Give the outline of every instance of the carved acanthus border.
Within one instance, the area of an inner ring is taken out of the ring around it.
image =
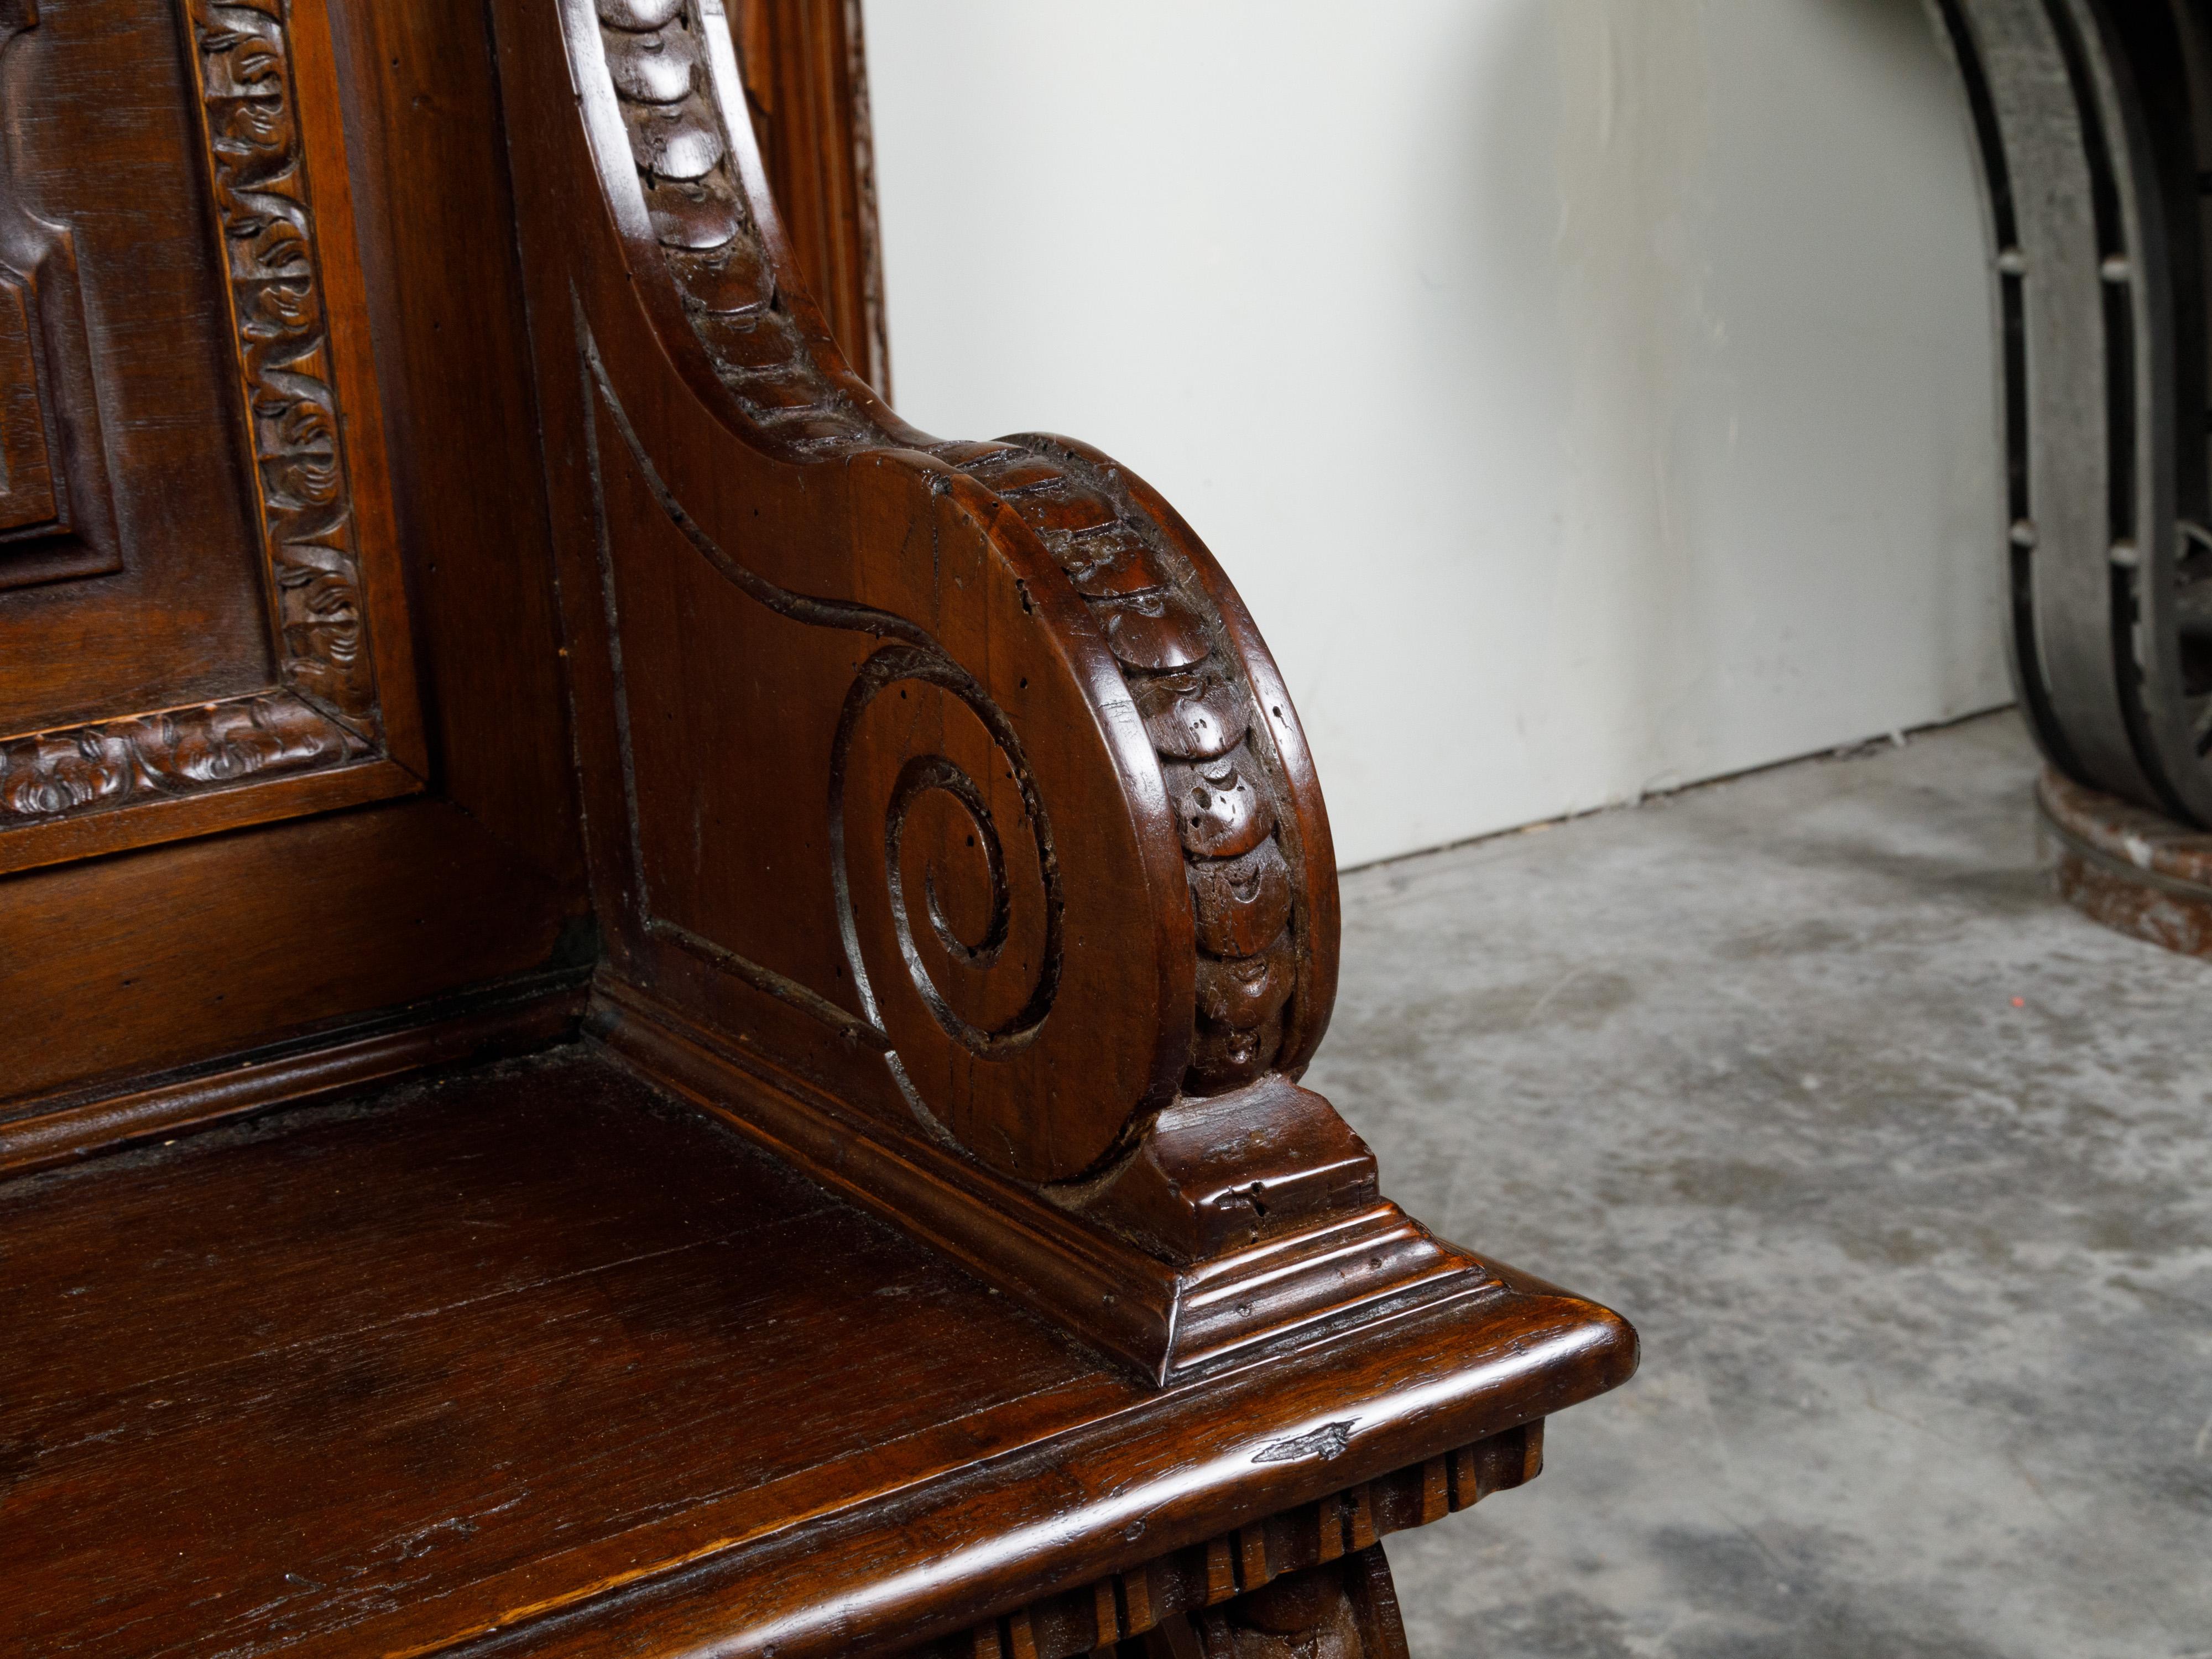
[[[362,732],[373,732],[378,714],[350,491],[328,338],[283,0],[183,0],[191,28],[212,191],[226,266],[285,684],[302,697]]]
[[[1042,539],[1092,611],[1142,712],[1175,808],[1199,939],[1195,1042],[1185,1090],[1198,1096],[1222,1093],[1261,1077],[1276,1064],[1297,981],[1302,885],[1290,849],[1277,833],[1283,787],[1254,734],[1265,729],[1252,689],[1225,646],[1222,623],[1152,520],[1089,460],[1042,442],[941,443],[890,428],[822,365],[835,349],[812,338],[781,295],[766,241],[749,212],[731,149],[730,116],[715,95],[709,55],[732,50],[720,0],[596,0],[606,64],[621,106],[650,222],[696,332],[722,382],[763,443],[815,453],[917,443],[999,495]]]
[[[351,764],[381,754],[381,728],[353,503],[337,395],[293,70],[289,19],[282,0],[182,0],[251,454],[280,687],[246,696],[0,740],[0,829],[25,826],[259,780]]]
[[[174,709],[98,724],[44,732],[0,742],[0,824],[40,823],[149,798],[219,787],[258,778],[310,772],[365,759],[373,752],[366,741],[294,695],[282,692]]]

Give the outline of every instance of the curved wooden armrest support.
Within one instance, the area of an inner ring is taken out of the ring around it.
[[[1328,822],[1291,702],[1249,616],[1199,539],[1154,491],[1094,449],[1050,435],[945,443],[903,424],[848,367],[795,275],[756,153],[722,0],[555,0],[557,29],[533,0],[501,0],[518,174],[595,885],[609,943],[596,1026],[648,1070],[1161,1379],[1359,1310],[1480,1289],[1488,1273],[1378,1198],[1372,1156],[1323,1100],[1295,1085],[1326,1025],[1334,991],[1339,914]]]

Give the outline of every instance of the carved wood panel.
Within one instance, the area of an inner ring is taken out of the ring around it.
[[[120,564],[103,494],[95,480],[87,485],[75,515],[61,464],[65,407],[55,396],[61,376],[84,377],[82,319],[76,289],[73,246],[65,229],[43,221],[24,205],[15,186],[4,122],[0,122],[0,589],[113,570]],[[5,88],[22,74],[13,44],[40,21],[36,0],[0,0],[0,112],[11,106]],[[98,456],[96,428],[74,434],[76,442]]]
[[[795,309],[777,289],[775,252],[746,209],[726,91],[738,80],[722,7],[708,4],[697,16],[662,0],[611,0],[598,8],[603,49],[654,236],[696,334],[744,422],[767,441],[817,454],[889,441],[921,447],[996,495],[1038,536],[1097,621],[1149,735],[1174,805],[1197,932],[1194,1046],[1184,1085],[1194,1093],[1218,1093],[1253,1081],[1277,1065],[1301,1066],[1325,1016],[1328,987],[1304,986],[1298,933],[1327,922],[1300,912],[1301,824],[1283,809],[1275,744],[1294,732],[1285,700],[1266,708],[1238,665],[1212,596],[1150,494],[1101,455],[1045,436],[994,443],[942,442],[902,427],[877,401],[843,385],[805,329],[810,304]],[[898,950],[939,1026],[979,1054],[971,1022],[949,1017],[938,959],[950,969],[995,966],[940,925],[915,927],[896,874],[896,819],[912,798],[900,784],[878,802],[888,832],[870,843],[891,848],[886,910],[898,926]],[[878,1042],[889,1042],[850,896],[841,789],[832,825],[842,934],[861,1012]],[[975,938],[996,937],[1002,863],[983,860],[991,890]],[[1057,972],[1046,954],[1014,975],[1048,1001]],[[1038,830],[1041,868],[1052,868],[1046,820],[1023,803],[1012,816]],[[738,32],[764,43],[772,10],[754,0]],[[985,814],[970,813],[987,842],[999,843]],[[678,504],[671,507],[698,540],[697,522]],[[846,621],[882,636],[886,626]]]
[[[1379,1197],[1371,1154],[1321,1097],[1294,1086],[1332,1003],[1337,902],[1326,820],[1290,697],[1234,591],[1188,527],[1139,479],[1087,447],[1047,436],[948,442],[908,426],[851,369],[802,282],[755,142],[725,0],[561,0],[557,44],[523,0],[499,13],[522,124],[514,138],[590,856],[607,947],[592,1029],[648,1070],[1164,1382],[1377,1309],[1494,1293],[1497,1276]]]
[[[327,19],[320,4],[266,0],[76,0],[65,8],[6,0],[0,52],[41,49],[35,64],[6,62],[10,168],[0,185],[0,351],[31,369],[0,407],[5,448],[0,526],[33,532],[0,550],[1,598],[0,745],[0,871],[412,791],[423,770],[382,449],[383,436],[351,212]],[[140,141],[96,147],[101,90],[125,75]],[[40,313],[80,313],[91,357],[69,363],[70,330]]]
[[[44,345],[66,309],[80,317],[100,373],[88,380],[52,349],[42,367],[61,429],[58,471],[78,538],[91,522],[83,479],[112,480],[123,561],[108,574],[17,585],[0,592],[0,734],[6,777],[34,809],[1,830],[0,959],[0,1027],[15,1041],[0,1085],[0,1139],[76,1150],[143,1133],[149,1121],[252,1108],[313,1032],[339,1054],[476,999],[487,981],[503,1000],[586,971],[592,949],[560,688],[552,576],[521,302],[488,18],[433,0],[188,9],[175,0],[45,0],[0,60],[0,186],[72,254],[39,273]],[[198,21],[261,85],[213,112],[234,183],[218,198]],[[410,643],[441,693],[417,733]],[[298,148],[294,177],[259,159],[288,131]],[[343,514],[327,513],[326,457],[343,464]],[[271,240],[297,231],[307,258],[270,258]],[[105,461],[71,423],[97,415]],[[29,542],[0,545],[0,568],[18,568]],[[295,325],[303,302],[320,319],[319,340]]]

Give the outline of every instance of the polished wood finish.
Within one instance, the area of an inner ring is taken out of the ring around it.
[[[41,380],[74,529],[0,544],[0,977],[11,1060],[0,1079],[0,1125],[87,1108],[94,1145],[105,1094],[140,1091],[313,1034],[382,1031],[475,986],[558,971],[591,954],[537,446],[501,128],[483,19],[418,0],[368,6],[187,7],[179,0],[13,1],[0,47],[0,269],[40,307]],[[103,574],[38,563],[81,544],[100,552]]]
[[[0,135],[0,588],[111,573],[122,565],[105,467],[81,468],[73,490],[68,459],[72,453],[98,460],[105,455],[90,381],[82,283],[70,228],[41,217],[27,204],[21,140]],[[5,0],[0,6],[0,88],[21,74],[24,52],[10,48],[40,21],[37,0]]]
[[[422,0],[380,0],[340,7],[332,20],[349,130],[357,135],[357,201],[395,468],[394,474],[433,709],[429,731],[438,790],[529,869],[573,890],[582,880],[572,752],[563,707],[537,410],[529,377],[514,210],[489,33],[478,12]]]
[[[1339,1658],[1397,1659],[1407,1652],[1401,1620],[1381,1538],[1428,1523],[1534,1477],[1540,1468],[1542,1424],[1537,1421],[1255,1522],[1101,1580],[1035,1601],[915,1651],[915,1659],[1035,1653],[1036,1659],[1061,1659],[1115,1648],[1153,1655],[1251,1655],[1253,1659]]]
[[[864,1656],[1015,1620],[1051,1655],[1105,1607],[1127,1636],[1373,1544],[1533,1474],[1537,1443],[1520,1428],[1620,1375],[1632,1354],[1624,1328],[1534,1285],[1492,1292],[1480,1319],[1436,1309],[1204,1383],[1156,1391],[588,1052],[569,1049],[345,1105],[319,1107],[0,1186],[0,1443],[7,1446],[0,1648],[40,1653],[77,1643],[105,1654],[685,1653]]]
[[[1326,810],[1288,690],[1225,574],[1167,501],[1095,448],[1044,433],[980,443],[919,433],[888,406],[858,12],[847,0],[0,0],[0,1647],[129,1653],[1143,1656],[1399,1659],[1405,1644],[1379,1540],[1533,1476],[1547,1416],[1626,1378],[1636,1340],[1617,1316],[1437,1238],[1385,1197],[1370,1151],[1302,1077],[1334,1001],[1338,898]]]
[[[1384,1315],[1419,1301],[1457,1300],[1498,1286],[1485,1266],[1434,1237],[1376,1194],[1373,1158],[1319,1097],[1287,1085],[1223,1099],[1216,1158],[1194,1170],[1174,1157],[1193,1113],[1166,1114],[1087,1212],[1076,1202],[1097,1193],[1037,1193],[915,1138],[887,1137],[864,1115],[797,1074],[617,987],[603,987],[587,1029],[671,1089],[726,1120],[764,1147],[928,1242],[1158,1382],[1174,1381],[1252,1352],[1316,1335],[1352,1317]],[[1196,1250],[1184,1249],[1146,1218],[1216,1224]],[[1190,1184],[1159,1174],[1161,1157]]]
[[[1045,434],[990,443],[938,441],[906,425],[851,372],[802,284],[755,143],[720,0],[568,0],[498,10],[594,888],[609,945],[596,1027],[636,1061],[1161,1381],[1340,1319],[1479,1289],[1484,1271],[1380,1197],[1371,1158],[1323,1100],[1294,1085],[1334,1000],[1338,902],[1326,816],[1290,695],[1232,588],[1188,526],[1146,485],[1094,449]]]
[[[60,469],[56,498],[84,504],[84,529],[58,507],[45,537],[14,547],[38,560],[88,538],[104,580],[88,565],[44,568],[46,581],[9,589],[0,607],[0,872],[417,790],[426,765],[391,504],[329,38],[321,9],[191,2],[179,18],[137,0],[21,10],[0,32],[5,70],[26,84],[46,83],[40,120],[10,120],[8,149],[16,232],[17,295],[60,319],[45,343],[57,370],[32,388]],[[72,328],[86,288],[109,301],[82,312],[90,347],[69,372]],[[133,143],[103,143],[121,103],[132,123]],[[27,198],[58,216],[58,229],[22,205]],[[97,506],[109,488],[118,492],[112,524]]]
[[[0,1121],[50,1114],[55,1097],[91,1096],[313,1032],[337,1034],[466,988],[574,966],[591,950],[591,935],[560,887],[518,862],[479,825],[444,802],[418,801],[399,809],[336,815],[111,860],[81,862],[0,887],[0,1006],[8,1009],[12,1047]]]
[[[819,304],[829,329],[857,372],[887,401],[892,397],[860,0],[738,0],[732,12],[745,99],[770,190],[784,222],[798,270]]]
[[[153,1079],[119,1093],[97,1089],[46,1102],[0,1125],[0,1175],[46,1170],[148,1139],[173,1137],[222,1121],[355,1092],[386,1079],[434,1066],[465,1066],[541,1048],[574,1034],[585,1006],[585,964],[577,963],[413,1006],[374,1023],[349,1024],[341,1035],[295,1037]]]
[[[72,238],[67,228],[39,218],[22,201],[10,144],[0,149],[0,588],[118,570],[119,552],[104,473],[94,471],[81,478],[73,494],[65,462],[65,443],[94,456],[101,454],[96,413],[89,400],[82,295]],[[0,77],[12,72],[11,42],[40,21],[35,0],[8,0],[0,6]]]

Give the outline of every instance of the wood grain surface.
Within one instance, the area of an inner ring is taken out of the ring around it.
[[[41,374],[76,541],[114,553],[109,574],[45,562],[56,535],[0,540],[0,985],[11,1063],[0,1076],[0,1119],[88,1109],[71,1146],[139,1118],[98,1104],[320,1031],[338,1044],[469,989],[578,963],[592,949],[504,143],[484,19],[425,1],[208,9],[179,0],[81,0],[8,12],[0,45],[0,272],[40,308]],[[70,319],[82,313],[86,349],[71,356]]]
[[[908,426],[854,371],[810,289],[754,130],[765,70],[737,57],[808,9],[728,9],[720,0],[562,0],[553,9],[495,9],[594,893],[609,951],[598,989],[607,1035],[634,1059],[1077,1332],[1164,1381],[1299,1328],[1469,1290],[1482,1271],[1380,1199],[1364,1147],[1297,1078],[1327,1025],[1337,969],[1335,873],[1325,810],[1289,693],[1233,588],[1187,525],[1145,485],[1096,449],[1042,434],[999,441],[941,441]],[[744,1053],[792,1080],[790,1115],[732,1072],[698,1076]]]
[[[1381,1540],[1533,1477],[1547,1416],[1626,1378],[1636,1338],[1613,1314],[1438,1239],[1386,1198],[1371,1152],[1301,1076],[1334,1006],[1339,912],[1327,812],[1288,689],[1228,578],[1174,508],[1104,453],[1048,433],[981,442],[920,433],[889,406],[858,5],[842,0],[0,0],[0,1650],[125,1656],[1071,1659],[1405,1659]]]
[[[1071,1582],[1099,1578],[1540,1417],[1618,1376],[1631,1357],[1623,1328],[1582,1304],[1533,1289],[1395,1323],[1197,1389],[1156,1392],[603,1060],[574,1048],[343,1106],[313,1108],[0,1187],[1,1642],[15,1650],[132,1655],[425,1653],[488,1638],[501,1650],[759,1653],[875,1652],[952,1630]]]

